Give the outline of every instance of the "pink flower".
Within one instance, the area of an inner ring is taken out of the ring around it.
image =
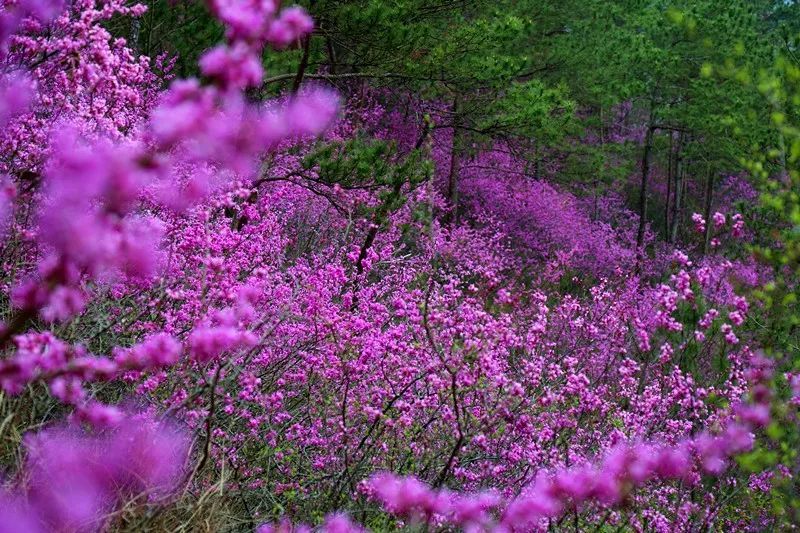
[[[337,514],[333,515],[329,515],[326,519],[321,529],[321,531],[325,533],[363,533],[365,529],[351,521],[349,517],[345,514]]]
[[[655,465],[656,472],[660,477],[668,479],[683,479],[688,475],[691,469],[691,460],[689,452],[686,446],[679,446],[677,447],[664,447],[658,453]]]
[[[124,419],[124,413],[118,408],[96,402],[89,402],[86,404],[78,407],[73,416],[73,420],[79,422],[84,422],[94,428],[108,428],[118,426]]]
[[[280,49],[298,41],[310,33],[314,27],[313,21],[302,8],[295,6],[283,10],[278,18],[270,25],[266,38],[269,43],[276,48]]]
[[[206,363],[219,358],[222,354],[242,347],[251,346],[255,343],[254,337],[248,332],[229,326],[219,326],[215,327],[203,327],[195,329],[189,337],[189,351],[191,358],[199,363]]]
[[[338,110],[339,102],[337,95],[329,90],[318,88],[312,88],[304,91],[289,104],[284,115],[288,130],[292,135],[303,136],[316,136],[322,133],[332,122]]]
[[[740,238],[744,236],[744,222],[743,217],[740,213],[735,213],[732,218],[732,235],[736,238]]]
[[[209,4],[215,15],[228,28],[228,38],[234,41],[239,40],[253,40],[262,38],[265,31],[276,10],[275,0],[251,0],[247,1],[235,0],[210,0]]]
[[[736,406],[735,411],[742,421],[754,427],[762,427],[767,425],[770,420],[770,409],[769,405],[761,404],[753,404],[749,405],[745,404],[740,404]]]
[[[754,436],[747,427],[740,424],[733,423],[728,426],[723,434],[723,438],[722,442],[726,453],[733,454],[739,454],[751,450],[754,442]]]
[[[26,112],[33,101],[34,92],[31,80],[24,75],[20,74],[4,75],[0,80],[0,127],[4,127],[14,118]]]
[[[86,299],[84,293],[79,289],[64,286],[60,286],[55,288],[49,296],[47,302],[41,310],[41,315],[44,320],[48,322],[63,322],[81,313],[85,307],[86,303]]]
[[[259,85],[263,77],[263,68],[259,57],[247,44],[239,42],[232,46],[218,46],[205,53],[200,60],[200,66],[203,74],[216,80],[223,89],[242,89]]]
[[[26,470],[28,478],[27,496],[32,508],[47,526],[69,529],[99,527],[105,515],[117,499],[126,495],[137,495],[145,492],[163,494],[173,489],[186,464],[189,440],[185,434],[167,425],[140,417],[129,419],[117,429],[97,436],[93,436],[72,428],[46,430],[26,437],[25,444],[27,451]]]
[[[694,228],[697,233],[704,233],[706,229],[706,222],[704,218],[698,213],[693,213],[691,219],[694,224]]]
[[[724,471],[727,466],[725,452],[725,441],[718,437],[713,437],[706,433],[695,439],[694,444],[704,470],[708,473],[718,475]]]
[[[739,340],[735,334],[731,325],[729,324],[723,324],[720,328],[721,333],[724,335],[725,342],[732,345],[738,344]]]
[[[182,350],[180,343],[173,337],[165,333],[158,333],[147,338],[142,342],[127,349],[116,349],[114,360],[119,366],[127,369],[142,370],[174,365],[179,360]]]

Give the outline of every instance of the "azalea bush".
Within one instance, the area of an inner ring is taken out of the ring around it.
[[[612,188],[601,193],[563,184],[556,176],[569,172],[568,157],[552,146],[535,150],[547,167],[532,178],[525,137],[481,135],[463,154],[452,107],[439,95],[369,85],[356,77],[335,88],[320,81],[337,73],[298,74],[293,89],[265,99],[265,57],[302,52],[328,21],[315,22],[303,8],[270,1],[209,0],[206,5],[223,41],[200,54],[194,78],[175,74],[175,55],[145,56],[115,30],[123,19],[139,29],[149,6],[117,0],[4,0],[0,5],[0,212],[2,279],[0,338],[0,459],[4,473],[0,495],[0,531],[132,531],[153,530],[348,531],[412,529],[452,531],[781,529],[794,520],[790,511],[762,505],[773,490],[791,492],[798,469],[780,429],[796,423],[800,383],[790,356],[765,351],[761,323],[769,318],[757,292],[775,281],[775,270],[752,253],[754,242],[780,241],[760,230],[764,220],[738,208],[756,194],[743,173],[729,176],[717,208],[687,215],[680,242],[664,238]],[[650,142],[642,124],[629,125],[624,102],[611,117],[609,142],[631,150]],[[565,142],[597,144],[570,134]]]

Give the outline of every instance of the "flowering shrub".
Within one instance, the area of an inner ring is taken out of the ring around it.
[[[323,87],[309,87],[271,102],[253,103],[247,92],[263,83],[263,48],[291,48],[315,28],[305,11],[267,1],[208,1],[210,10],[225,28],[225,42],[204,53],[198,65],[204,79],[162,79],[148,57],[140,57],[103,27],[113,17],[140,17],[146,8],[116,0],[8,1],[0,18],[3,69],[0,91],[2,189],[4,321],[0,325],[0,388],[14,433],[0,450],[8,474],[0,500],[0,521],[18,531],[166,528],[172,519],[190,528],[242,526],[260,531],[357,531],[401,527],[507,531],[540,530],[570,521],[575,529],[604,526],[669,531],[738,524],[725,507],[745,482],[762,488],[772,476],[750,481],[734,461],[757,447],[757,437],[785,407],[775,388],[775,365],[759,351],[746,327],[753,310],[740,289],[761,283],[764,274],[750,263],[725,256],[725,244],[748,236],[742,214],[715,212],[711,220],[691,217],[698,233],[712,225],[715,252],[701,258],[671,248],[644,259],[636,249],[635,227],[617,223],[629,213],[609,198],[594,217],[577,197],[557,185],[518,177],[521,163],[502,142],[479,152],[462,169],[465,215],[457,222],[439,216],[450,208],[438,187],[449,167],[446,133],[434,128],[443,106],[422,102],[427,118],[418,125],[381,103],[380,91],[346,105],[338,122],[339,98]],[[618,141],[641,136],[632,128],[614,133]],[[797,375],[786,375],[796,404]]]

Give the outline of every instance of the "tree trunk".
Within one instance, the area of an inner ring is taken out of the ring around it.
[[[787,170],[786,153],[786,144],[784,135],[781,130],[779,133],[779,146],[780,168],[781,168],[780,172],[779,181],[783,184],[787,186],[791,186],[791,181]]]
[[[712,214],[713,192],[715,173],[712,166],[709,163],[705,195],[705,207],[704,216],[706,223],[703,247],[703,255],[708,254],[711,233],[713,223],[711,219]]]
[[[675,172],[674,199],[671,206],[672,212],[671,219],[671,223],[668,234],[668,242],[675,243],[677,240],[682,204],[684,188],[684,179],[685,167],[683,159],[682,150],[684,139],[684,135],[681,131],[679,135],[675,155],[674,174]]]
[[[641,249],[644,243],[647,209],[647,195],[649,172],[652,145],[653,129],[649,120],[646,133],[641,164],[641,177],[639,201],[639,222],[637,234],[637,248]]]
[[[332,41],[329,36],[326,36],[326,49],[328,57],[329,67],[329,73],[333,75],[337,74],[337,62],[335,49]]]
[[[778,177],[779,182],[787,186],[792,185],[787,171],[786,146],[786,142],[783,130],[779,128],[778,133],[780,175]],[[784,114],[783,107],[784,106],[779,103],[772,104],[776,113]]]
[[[453,101],[452,107],[453,123],[453,132],[451,150],[451,158],[448,176],[447,197],[450,201],[452,210],[449,219],[457,224],[459,214],[458,210],[459,205],[458,176],[460,172],[460,159],[459,154],[461,133],[459,115],[459,98],[456,96]]]
[[[310,48],[310,43],[311,35],[307,35],[303,40],[302,45],[302,55],[298,69],[292,85],[291,92],[293,94],[297,94],[301,87],[308,64]]]
[[[129,44],[132,50],[136,53],[141,53],[140,41],[141,27],[141,17],[135,17],[131,19],[131,24],[130,39]]]
[[[673,179],[673,175],[674,167],[673,163],[674,149],[674,136],[673,132],[669,132],[670,137],[668,157],[667,187],[664,210],[664,236],[668,239],[670,225],[669,224],[670,205],[671,199],[671,190]]]

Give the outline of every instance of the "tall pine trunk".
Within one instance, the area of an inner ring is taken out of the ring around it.
[[[457,224],[459,217],[459,200],[458,177],[460,170],[460,156],[459,152],[461,143],[460,139],[462,132],[461,132],[459,115],[460,109],[459,97],[457,95],[452,102],[452,111],[453,133],[452,137],[450,166],[448,174],[447,195],[451,205],[451,212],[448,218]]]
[[[670,218],[671,188],[672,188],[674,168],[674,133],[670,132],[668,159],[667,187],[664,211],[664,234],[666,239],[668,240],[670,226],[669,222]]]
[[[713,223],[711,219],[713,199],[713,190],[715,177],[715,173],[712,166],[709,163],[708,168],[708,174],[706,183],[704,216],[706,223],[703,247],[703,256],[708,253]]]
[[[637,234],[637,248],[641,249],[644,243],[648,198],[647,192],[648,188],[649,175],[653,133],[652,120],[652,111],[651,118],[648,122],[641,163],[641,177],[638,215],[639,213],[639,222]]]
[[[684,139],[684,135],[682,131],[679,135],[675,155],[674,174],[675,172],[674,192],[674,199],[671,206],[672,213],[668,235],[668,242],[673,243],[677,241],[683,199],[685,166],[682,151]]]
[[[308,65],[310,50],[310,43],[311,35],[307,35],[302,42],[302,56],[291,88],[291,92],[293,95],[298,93],[302,85],[306,70]]]

